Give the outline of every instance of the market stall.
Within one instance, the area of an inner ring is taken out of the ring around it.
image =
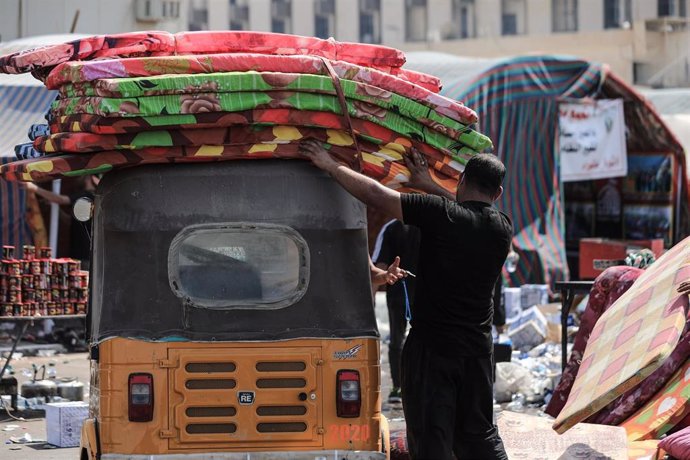
[[[591,236],[618,240],[661,240],[665,249],[688,234],[688,196],[686,164],[682,146],[651,105],[636,91],[601,64],[570,57],[534,56],[490,60],[470,59],[437,53],[408,53],[408,67],[440,76],[443,86],[442,94],[466,103],[478,111],[479,128],[493,140],[496,153],[507,166],[506,190],[499,204],[513,219],[516,233],[513,245],[522,258],[517,271],[511,275],[511,284],[519,285],[531,282],[553,284],[556,280],[578,279],[580,240]],[[605,104],[618,104],[623,120],[616,128],[615,117],[607,114]],[[618,144],[604,144],[598,126],[605,133],[617,133]],[[599,121],[584,127],[577,125],[583,116]]]

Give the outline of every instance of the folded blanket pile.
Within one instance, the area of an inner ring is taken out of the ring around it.
[[[433,180],[453,192],[460,172],[471,155],[491,149],[491,140],[471,128],[477,121],[476,113],[464,105],[439,95],[440,85],[435,77],[403,69],[404,57],[401,51],[386,47],[271,33],[223,31],[178,33],[144,32],[97,36],[0,57],[0,73],[31,72],[60,94],[47,115],[47,126],[33,126],[29,136],[33,143],[17,149],[19,160],[0,167],[0,175],[9,180],[38,181],[67,176],[98,173],[139,164],[274,158],[300,159],[299,144],[306,139],[319,139],[334,157],[390,187],[403,190],[410,175],[403,158],[414,147],[426,156]]]

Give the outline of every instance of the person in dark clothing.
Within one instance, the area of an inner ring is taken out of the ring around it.
[[[393,261],[389,264],[387,266],[375,265],[369,256],[369,264],[373,297],[375,293],[383,284],[392,285],[394,284],[399,280],[407,276],[407,272],[400,268],[400,257],[395,257]]]
[[[493,154],[477,154],[468,161],[453,201],[441,196],[399,193],[335,161],[317,140],[302,143],[302,153],[318,167],[327,172],[353,196],[385,213],[421,230],[421,238],[417,286],[410,331],[403,350],[402,363],[402,393],[410,456],[414,459],[458,459],[507,459],[503,443],[493,420],[492,363],[493,353],[491,331],[494,288],[509,250],[512,236],[512,223],[508,217],[491,206],[501,196],[505,167]],[[426,160],[414,151],[411,163],[426,167]]]
[[[393,387],[388,398],[388,403],[401,403],[400,360],[407,326],[406,311],[406,296],[411,308],[413,304],[416,285],[416,277],[405,277],[405,287],[401,282],[386,286],[386,301],[388,313],[390,332],[390,339],[388,356]],[[384,268],[395,261],[396,256],[400,256],[400,265],[414,274],[417,272],[420,240],[420,233],[417,227],[405,225],[400,220],[394,220],[385,226],[381,233],[381,242],[380,246],[373,256],[374,261],[379,267]]]
[[[86,222],[81,222],[74,218],[72,208],[78,199],[84,197],[94,200],[94,191],[99,182],[99,178],[94,175],[86,175],[81,177],[80,190],[69,195],[56,194],[51,191],[38,186],[34,183],[28,182],[24,184],[27,190],[31,191],[48,201],[63,206],[70,206],[69,214],[72,216],[70,226],[70,242],[69,257],[81,261],[81,268],[88,271],[90,267],[91,243],[90,231],[91,227],[91,219]]]
[[[499,334],[504,332],[506,323],[506,314],[505,305],[503,301],[503,297],[502,286],[503,285],[501,277],[499,276],[494,289],[493,305],[494,309],[493,314],[493,320],[492,322],[496,329]]]

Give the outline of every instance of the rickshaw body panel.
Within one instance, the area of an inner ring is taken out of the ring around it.
[[[164,454],[174,452],[198,453],[230,449],[251,452],[278,446],[285,450],[294,449],[315,451],[332,450],[381,452],[379,344],[373,339],[321,340],[297,340],[277,346],[273,343],[155,343],[117,338],[101,343],[99,372],[100,406],[99,426],[101,454]],[[155,401],[153,421],[146,423],[129,423],[127,409],[127,377],[134,370],[153,375]],[[362,403],[360,417],[342,418],[336,415],[336,372],[342,368],[359,370],[362,384]],[[187,373],[184,368],[190,363],[233,362],[240,369],[255,369],[257,362],[291,362],[309,357],[310,361],[305,372],[277,373],[234,372],[222,373]],[[235,389],[207,389],[196,393],[185,389],[183,384],[191,378],[198,380],[231,378],[238,380]],[[302,432],[279,432],[259,433],[256,428],[259,423],[284,422],[303,423],[309,428]],[[232,417],[190,417],[186,414],[189,408],[233,407],[238,412]],[[188,425],[203,423],[209,425],[230,422],[238,426],[234,433],[187,433]],[[306,377],[303,388],[263,389],[256,386],[257,380],[273,378],[277,381]],[[303,407],[307,409],[303,415],[258,415],[258,408],[275,407]],[[255,403],[244,407],[238,403],[238,391],[255,391]],[[354,348],[359,349],[356,354],[344,359],[333,359]],[[299,394],[304,391],[308,394],[306,401],[300,401]]]

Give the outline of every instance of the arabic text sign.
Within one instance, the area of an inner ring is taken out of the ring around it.
[[[562,182],[589,180],[618,177],[627,175],[627,155],[625,139],[625,126],[622,99],[600,100],[579,103],[559,103],[559,141],[561,172]]]

